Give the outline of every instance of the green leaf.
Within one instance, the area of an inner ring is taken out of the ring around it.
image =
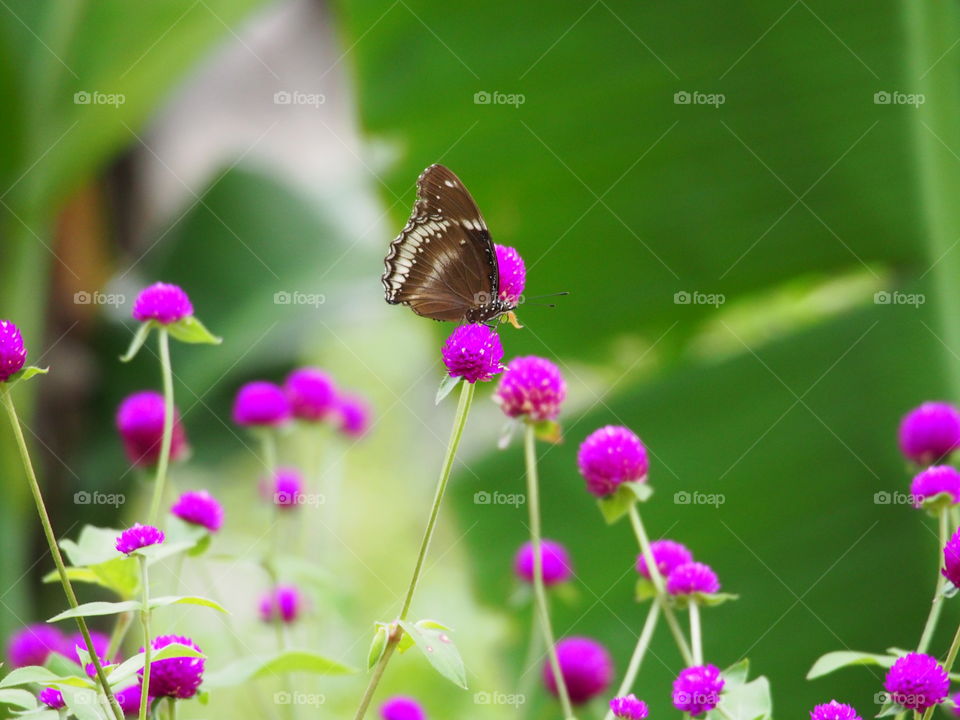
[[[656,588],[650,579],[641,576],[636,583],[635,594],[635,599],[639,602],[644,602],[656,597]]]
[[[614,493],[606,497],[598,499],[598,505],[606,523],[612,525],[628,514],[632,505],[637,502],[644,502],[652,496],[653,490],[646,482],[625,482],[620,484]]]
[[[734,685],[722,693],[719,707],[724,713],[710,714],[714,717],[722,717],[726,720],[765,720],[771,717],[772,709],[772,702],[769,682],[766,677],[761,676],[747,683]]]
[[[27,666],[13,670],[0,681],[0,688],[7,688],[30,684],[60,685],[66,685],[78,687],[89,687],[92,683],[90,679],[77,676],[62,676],[42,666]]]
[[[70,609],[50,618],[47,622],[52,623],[79,617],[92,617],[112,615],[140,610],[141,602],[132,600],[114,602],[98,601],[82,604],[75,608]]]
[[[86,567],[67,567],[67,575],[73,581],[95,584],[111,590],[122,598],[127,599],[133,598],[138,593],[140,578],[135,557],[118,557],[113,560]],[[60,580],[58,571],[54,570],[42,578],[45,583],[56,583]]]
[[[72,565],[80,567],[85,566],[91,566],[115,559],[120,555],[116,549],[116,540],[122,531],[114,528],[103,528],[90,525],[86,525],[81,530],[76,542],[69,539],[61,540],[59,544],[70,561]]]
[[[65,704],[77,720],[108,720],[100,704],[98,694],[95,690],[67,687],[60,687]]]
[[[164,326],[171,336],[181,342],[192,344],[211,344],[218,345],[222,343],[222,338],[215,336],[194,316],[188,316],[177,322],[169,324]]]
[[[289,650],[275,655],[258,655],[242,658],[221,669],[206,674],[204,684],[208,688],[236,686],[258,678],[289,673],[304,673],[322,675],[340,675],[353,673],[355,670],[339,662],[315,653],[298,650]]]
[[[33,366],[28,366],[23,368],[9,377],[6,382],[12,385],[19,382],[28,380],[37,375],[44,375],[49,372],[49,368],[41,368]]]
[[[458,377],[454,377],[448,374],[445,374],[441,382],[435,397],[435,404],[439,405],[444,398],[451,393],[454,388],[459,384],[462,378]]]
[[[538,440],[553,444],[560,444],[563,440],[562,427],[558,421],[545,420],[535,424],[535,433]]]
[[[745,658],[723,670],[722,675],[725,681],[725,688],[729,688],[736,685],[741,685],[747,682],[749,671],[749,659]]]
[[[874,717],[878,718],[899,715],[903,713],[909,716],[910,710],[894,702],[888,698],[883,703],[878,713]]]
[[[0,704],[5,705],[11,705],[21,710],[32,710],[38,707],[36,697],[30,692],[25,690],[14,688],[0,690]]]
[[[230,614],[222,605],[210,599],[199,596],[161,596],[159,597],[151,598],[149,604],[151,609],[170,606],[171,605],[195,605],[210,608],[226,614]]]
[[[890,668],[896,660],[897,656],[875,654],[853,651],[835,651],[826,654],[819,658],[811,668],[807,675],[807,679],[811,680],[831,673],[846,667],[869,665]]]
[[[465,667],[459,653],[449,635],[450,630],[431,620],[423,620],[415,624],[404,621],[399,621],[400,626],[435,669],[446,678],[463,689],[467,688]]]
[[[367,668],[372,669],[380,660],[386,649],[389,636],[389,625],[380,622],[376,623],[375,633],[368,651],[367,662]]]
[[[714,593],[710,594],[697,592],[690,595],[679,595],[671,598],[675,605],[680,608],[684,608],[688,607],[690,602],[695,602],[704,607],[712,607],[721,605],[727,602],[739,599],[739,595],[728,593]]]
[[[136,356],[147,340],[150,332],[156,326],[153,321],[141,322],[133,336],[126,352],[120,357],[120,361],[124,363],[128,363]]]

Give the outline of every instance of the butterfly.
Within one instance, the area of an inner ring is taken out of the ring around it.
[[[498,264],[494,244],[486,224],[474,200],[458,177],[444,165],[434,164],[425,169],[417,180],[417,197],[410,219],[390,246],[382,279],[387,303],[408,305],[416,314],[436,320],[473,323],[486,322],[514,310],[515,305],[500,297]]]

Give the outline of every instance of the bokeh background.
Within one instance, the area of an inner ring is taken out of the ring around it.
[[[444,327],[382,303],[381,258],[412,207],[415,177],[430,162],[450,165],[472,190],[497,241],[517,247],[528,261],[528,295],[567,290],[556,309],[523,306],[524,331],[503,330],[508,356],[533,353],[556,359],[571,384],[563,444],[541,448],[545,534],[570,545],[578,574],[572,591],[554,599],[557,631],[600,638],[623,670],[646,611],[633,602],[635,545],[626,526],[605,527],[574,466],[576,446],[596,426],[619,422],[635,429],[651,449],[654,499],[643,509],[652,533],[688,543],[741,599],[705,614],[706,655],[721,667],[745,657],[773,683],[775,714],[789,717],[836,696],[872,715],[881,674],[862,668],[809,683],[805,671],[825,651],[915,646],[935,582],[936,536],[927,517],[875,494],[906,490],[910,474],[894,442],[899,416],[925,399],[960,399],[960,127],[960,20],[955,3],[915,0],[838,3],[810,0],[736,3],[594,1],[445,3],[429,0],[1,0],[0,5],[0,314],[24,328],[33,361],[52,370],[20,396],[58,532],[71,536],[86,522],[117,526],[135,521],[144,480],[128,469],[113,430],[115,405],[130,390],[160,386],[155,357],[145,352],[127,367],[116,361],[131,336],[130,302],[138,287],[161,278],[186,287],[203,322],[226,339],[221,347],[175,347],[176,394],[195,452],[172,476],[177,488],[207,487],[228,502],[229,524],[208,559],[187,565],[180,581],[228,602],[233,623],[170,609],[157,622],[166,630],[196,634],[215,667],[243,647],[269,648],[272,632],[255,621],[255,598],[268,582],[250,561],[268,516],[256,493],[258,462],[250,441],[228,421],[231,396],[246,379],[280,379],[297,363],[320,364],[371,400],[377,422],[357,444],[330,433],[319,443],[328,504],[314,510],[303,582],[310,586],[315,614],[300,641],[352,665],[362,666],[374,620],[389,620],[399,609],[451,419],[452,402],[433,406]],[[523,492],[520,449],[495,450],[502,421],[485,388],[479,397],[415,614],[452,624],[469,670],[470,691],[458,691],[410,655],[392,663],[382,691],[421,695],[434,717],[556,717],[535,691],[522,707],[480,703],[475,693],[509,693],[538,682],[539,669],[524,665],[530,613],[509,570],[513,553],[526,534],[524,507],[476,503],[476,492]],[[49,568],[7,429],[0,432],[0,627],[4,633],[61,608],[60,590],[39,583]],[[661,627],[636,688],[658,714],[669,711],[668,685],[681,663]],[[300,716],[348,717],[366,678],[298,679],[326,699]],[[221,693],[186,717],[249,716],[248,696]],[[79,490],[125,493],[122,508],[78,506]],[[684,504],[682,493],[722,494],[722,505]],[[934,649],[942,653],[958,614],[949,610]]]

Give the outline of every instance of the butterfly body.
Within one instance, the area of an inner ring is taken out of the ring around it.
[[[456,175],[445,166],[434,164],[423,171],[417,182],[417,198],[410,219],[390,247],[382,279],[387,303],[406,305],[419,315],[441,321],[466,322],[485,322],[514,309],[514,305],[499,296],[499,273],[495,248],[487,226],[474,200]]]

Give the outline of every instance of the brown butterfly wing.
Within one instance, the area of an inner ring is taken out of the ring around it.
[[[444,321],[462,321],[471,310],[487,305],[496,299],[499,285],[498,270],[494,246],[485,222],[474,200],[456,175],[446,167],[436,164],[427,168],[417,180],[417,198],[411,218],[391,246],[385,261],[386,270],[382,277],[387,303],[408,305],[418,315]]]

